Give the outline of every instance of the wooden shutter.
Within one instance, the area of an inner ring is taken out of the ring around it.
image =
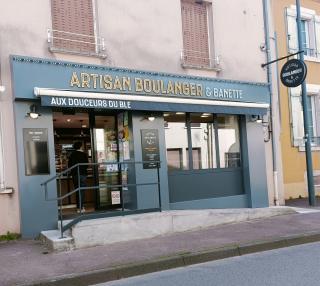
[[[184,60],[185,64],[189,65],[200,66],[204,66],[208,67],[210,65],[209,56],[208,28],[207,11],[207,7],[205,3],[199,4],[193,1],[181,0],[182,24],[183,38],[184,56]]]
[[[297,29],[296,16],[289,13],[288,9],[287,12],[287,32],[288,38],[289,52],[295,53],[294,52],[298,51],[298,46]]]
[[[316,55],[314,56],[319,57],[320,57],[320,20],[319,18],[315,20],[315,27],[316,43]]]
[[[52,12],[53,45],[54,48],[70,51],[83,52],[95,52],[96,47],[95,46],[93,7],[92,0],[51,0]]]

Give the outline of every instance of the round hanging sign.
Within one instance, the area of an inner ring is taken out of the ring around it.
[[[306,64],[302,61],[297,59],[290,59],[282,68],[280,74],[281,81],[285,86],[290,87],[296,87],[300,85],[305,80],[307,73],[307,68]]]

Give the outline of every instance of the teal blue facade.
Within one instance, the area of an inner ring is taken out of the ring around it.
[[[107,113],[111,110],[126,110],[130,112],[131,129],[133,140],[132,152],[134,161],[142,161],[140,135],[141,129],[157,129],[159,133],[161,166],[160,175],[162,209],[236,208],[245,207],[268,207],[268,201],[264,141],[261,126],[250,120],[252,115],[266,114],[270,98],[268,86],[263,83],[254,83],[145,71],[116,68],[18,56],[11,56],[12,83],[15,102],[15,117],[16,135],[21,217],[21,229],[23,237],[34,237],[42,230],[56,228],[57,216],[57,202],[45,202],[44,191],[39,184],[55,175],[55,157],[52,115],[54,108],[64,108],[72,110],[82,109]],[[241,116],[242,168],[228,172],[205,170],[168,175],[165,140],[163,111],[205,112],[233,114]],[[25,176],[24,151],[22,143],[23,128],[48,128],[50,175]],[[156,207],[158,196],[148,187],[138,187],[132,204],[141,209]],[[37,98],[34,91],[35,88],[86,93],[91,97],[85,98],[83,94],[77,98],[85,105],[77,106],[68,102],[68,96],[57,96],[58,101],[52,100],[54,96],[43,95]],[[173,98],[198,100],[198,104],[191,104],[186,101],[181,103],[126,100],[121,99],[125,95],[153,98]],[[144,182],[145,178],[153,178],[155,174],[141,166],[134,169],[135,181]],[[36,121],[25,116],[32,104],[38,104],[41,115]],[[119,97],[112,106],[104,102],[103,95],[115,94]],[[157,116],[153,122],[144,120],[146,112],[156,112]],[[210,198],[210,188],[214,184],[221,187]],[[56,187],[52,184],[49,189],[49,196],[56,197]],[[225,105],[208,105],[207,100],[225,102]],[[230,193],[224,193],[223,187],[227,181],[230,185]],[[202,192],[194,193],[194,187],[203,183]],[[188,194],[185,200],[181,188]],[[239,103],[243,105],[229,105],[230,102]],[[119,101],[123,101],[127,104],[121,106]],[[250,103],[259,105],[250,107]]]
[[[265,103],[269,104],[270,98],[267,84],[246,82],[191,76],[172,74],[157,72],[133,70],[121,68],[113,68],[102,66],[90,65],[44,59],[20,57],[21,56],[11,56],[11,61],[14,82],[18,83],[15,87],[15,99],[34,99],[34,87],[55,89],[62,90],[79,91],[103,93],[115,93],[119,94],[119,99],[121,94],[127,94],[157,96],[166,96],[184,98],[193,98],[211,100],[256,103]],[[183,91],[183,85],[188,87]]]

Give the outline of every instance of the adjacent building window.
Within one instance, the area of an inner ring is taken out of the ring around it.
[[[168,171],[181,170],[193,170],[223,168],[236,168],[241,167],[241,161],[239,125],[239,120],[238,116],[230,115],[215,115],[207,113],[195,113],[187,114],[182,116],[175,113],[165,113],[165,130],[167,153]]]
[[[48,40],[50,44],[50,50],[52,51],[69,52],[88,55],[98,55],[104,48],[103,38],[97,37],[96,32],[94,5],[94,0],[51,0],[52,24],[52,31],[48,31]]]
[[[320,57],[320,18],[317,16],[310,9],[310,14],[306,13],[302,13],[301,20],[301,25],[302,43],[304,51],[306,56],[311,57]],[[298,38],[296,17],[296,13],[295,9],[287,8],[287,28],[288,44],[288,48],[290,53],[294,53],[298,51]]]
[[[320,146],[320,86],[307,85],[307,114],[309,117],[309,134],[313,146]],[[293,142],[293,146],[298,147],[303,147],[305,143],[304,142],[304,123],[302,105],[301,89],[299,87],[290,89],[291,115],[292,136]]]
[[[203,67],[209,68],[213,66],[210,60],[209,41],[209,34],[208,17],[209,5],[211,4],[204,1],[186,0],[181,0],[182,29],[183,37],[182,65],[186,66]]]

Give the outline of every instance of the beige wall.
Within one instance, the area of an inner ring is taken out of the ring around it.
[[[189,73],[216,77],[215,71],[187,70],[182,68],[180,64],[180,53],[182,49],[182,33],[179,0],[139,0],[132,2],[132,0],[96,0],[97,16],[99,35],[105,38],[107,59],[50,53],[47,47],[47,36],[46,29],[51,28],[50,7],[50,0],[32,0],[26,1],[12,0],[2,5],[0,23],[2,37],[1,46],[1,58],[6,73],[9,70],[7,55],[12,54],[51,58],[132,68],[180,73]],[[248,81],[266,82],[266,73],[260,66],[265,60],[265,53],[261,51],[259,47],[264,41],[262,1],[241,0],[241,1],[227,0],[223,1],[213,1],[214,46],[215,54],[221,56],[222,72],[218,75],[224,78]]]
[[[260,50],[260,46],[264,41],[264,35],[262,1],[242,0],[236,0],[212,1],[214,36],[214,53],[220,56],[222,72],[218,73],[214,71],[190,69],[182,69],[180,62],[180,53],[182,49],[182,33],[179,0],[96,0],[98,29],[99,35],[105,38],[107,59],[54,53],[49,52],[47,40],[47,28],[51,28],[50,0],[30,0],[26,1],[16,0],[0,0],[0,56],[2,84],[6,86],[6,92],[0,95],[0,107],[4,120],[4,145],[6,178],[6,184],[13,187],[15,191],[13,195],[0,195],[0,234],[8,230],[19,232],[19,217],[17,171],[12,94],[9,59],[10,54],[65,60],[79,62],[176,73],[258,82],[267,82],[266,71],[259,66],[265,61],[265,52]],[[270,144],[267,148],[268,168],[270,173],[270,148]]]

